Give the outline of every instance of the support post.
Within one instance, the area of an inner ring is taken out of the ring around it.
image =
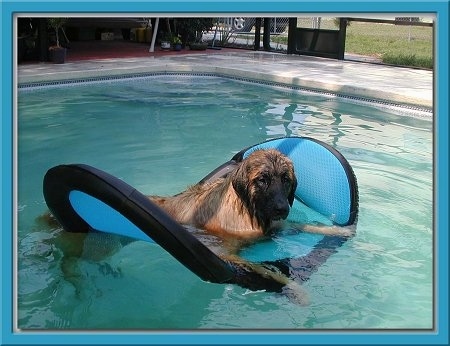
[[[340,18],[339,24],[338,43],[338,54],[337,58],[340,60],[344,60],[345,50],[346,30],[348,22],[348,18]]]
[[[293,18],[289,18],[288,37],[288,41],[287,54],[295,54],[296,50],[296,41],[297,21],[297,17]]]
[[[149,52],[154,52],[154,48],[157,34],[159,23],[159,17],[157,17],[155,21],[155,24],[153,28],[153,31],[151,44],[149,50]]]
[[[265,51],[270,51],[270,18],[264,18],[264,24],[263,43],[263,47]]]
[[[261,27],[262,19],[260,18],[256,18],[255,21],[255,35],[254,46],[254,50],[259,50],[260,48],[260,41]]]

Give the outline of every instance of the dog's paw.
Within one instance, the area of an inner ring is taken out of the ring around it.
[[[355,225],[345,226],[338,226],[335,225],[331,226],[327,226],[323,227],[328,229],[324,230],[323,229],[323,234],[334,236],[338,236],[348,238],[355,236],[356,232],[356,227]]]
[[[350,238],[356,235],[356,229],[355,225],[351,225],[351,226],[340,227],[334,226],[332,227],[336,227],[336,234],[337,234],[344,237]]]
[[[296,304],[298,304],[302,306],[306,306],[310,304],[309,294],[307,292],[301,285],[294,281],[291,281],[285,285],[282,290],[282,293],[287,296],[290,301]]]

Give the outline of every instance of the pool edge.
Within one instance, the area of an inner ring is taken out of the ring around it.
[[[175,73],[211,74],[219,76],[242,79],[247,79],[256,82],[280,84],[305,89],[322,93],[359,98],[400,106],[416,108],[430,112],[433,110],[433,102],[425,99],[419,99],[415,97],[409,97],[398,93],[383,91],[376,89],[372,89],[365,87],[356,87],[352,85],[329,83],[311,79],[292,76],[284,76],[270,72],[255,72],[236,67],[210,66],[196,64],[182,63],[173,64],[173,62],[154,61],[158,63],[151,66],[140,64],[136,61],[136,66],[130,65],[131,66],[114,68],[110,66],[103,67],[97,70],[55,71],[52,73],[23,76],[19,74],[17,80],[19,86],[26,84],[61,82],[69,80],[80,80],[88,78],[100,78],[126,76],[127,75]],[[104,65],[108,65],[105,61]]]
[[[401,95],[384,92],[384,97],[376,96],[381,91],[344,85],[339,85],[290,76],[282,76],[271,73],[252,72],[237,68],[188,64],[164,64],[156,64],[152,66],[143,66],[120,68],[107,68],[95,70],[75,71],[60,71],[49,74],[36,75],[25,77],[18,77],[18,88],[51,85],[68,84],[86,81],[119,79],[126,78],[178,74],[183,75],[214,76],[222,78],[228,78],[276,87],[284,87],[302,91],[343,98],[371,104],[397,108],[412,112],[427,114],[417,118],[432,120],[433,108],[429,106],[427,102],[414,102],[415,98],[406,98]]]

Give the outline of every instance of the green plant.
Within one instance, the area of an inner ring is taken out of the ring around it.
[[[211,30],[214,24],[213,22],[213,18],[197,18],[177,18],[176,23],[177,32],[179,32],[181,36],[182,41],[186,43],[198,43],[202,41],[202,36],[204,31],[208,31]]]
[[[47,20],[50,27],[54,29],[56,37],[56,47],[58,48],[62,47],[60,46],[59,35],[59,30],[64,26],[67,21],[67,19],[65,18],[48,18]]]
[[[422,68],[433,69],[433,61],[432,57],[418,57],[414,54],[405,55],[403,54],[394,55],[394,54],[387,53],[382,55],[382,59],[383,63],[395,65],[406,66],[413,66]]]
[[[172,36],[171,32],[166,32],[162,34],[161,39],[162,41],[171,42],[172,40]]]
[[[170,38],[172,39],[170,40],[173,45],[181,44],[182,42],[180,37],[178,36],[180,35],[174,35]]]

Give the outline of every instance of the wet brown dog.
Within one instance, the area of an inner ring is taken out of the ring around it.
[[[259,150],[254,152],[238,166],[238,168],[225,177],[207,183],[194,185],[185,191],[172,197],[150,196],[150,199],[165,210],[180,223],[194,226],[224,238],[236,238],[244,240],[253,240],[269,234],[273,230],[280,227],[279,221],[286,218],[294,199],[294,194],[297,184],[293,165],[290,159],[275,150]]]
[[[253,151],[239,166],[225,177],[209,182],[192,186],[182,193],[169,197],[149,196],[150,199],[161,207],[180,223],[193,226],[226,239],[232,238],[250,241],[269,235],[283,226],[282,222],[288,215],[294,199],[297,182],[292,161],[287,157],[275,149]],[[349,236],[353,235],[349,228],[308,225],[296,225],[303,231],[330,235]]]
[[[239,265],[284,284],[291,290],[295,289],[295,300],[305,304],[305,292],[291,280],[280,273],[274,272],[260,265],[250,263],[237,256],[239,249],[244,245],[269,235],[282,227],[282,221],[287,218],[294,199],[297,182],[292,161],[287,157],[275,149],[256,150],[243,160],[237,168],[226,176],[207,183],[194,185],[178,195],[170,197],[150,196],[149,198],[161,207],[180,223],[201,229],[222,239],[228,251],[222,257]],[[330,235],[351,236],[353,231],[348,228],[307,225],[296,226],[303,231]]]

